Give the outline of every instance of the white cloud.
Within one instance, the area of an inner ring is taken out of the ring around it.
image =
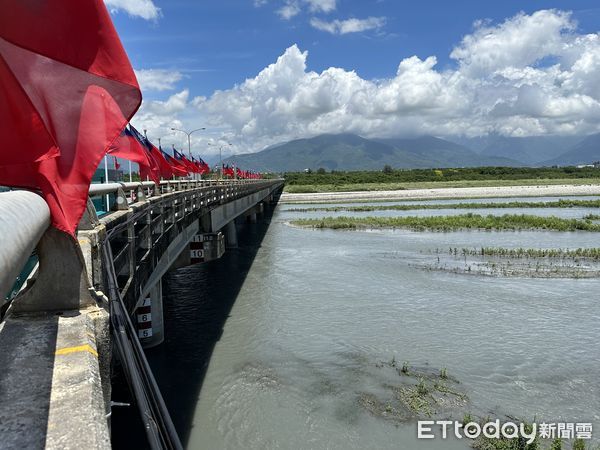
[[[142,92],[151,90],[152,91],[158,91],[171,90],[175,89],[176,83],[182,79],[182,74],[178,71],[173,71],[162,69],[141,69],[135,71],[138,82],[142,90]]]
[[[321,12],[328,13],[334,11],[336,8],[336,0],[306,0],[306,3],[308,3],[311,12]]]
[[[305,8],[312,13],[329,13],[336,10],[336,0],[285,0],[282,2],[278,2],[281,6],[276,9],[276,13],[283,19],[288,20],[297,15]],[[254,0],[254,7],[261,7],[267,4],[270,0]]]
[[[280,8],[277,12],[282,18],[288,20],[300,13],[300,7],[297,2],[293,1],[290,1]]]
[[[528,15],[520,14],[495,26],[478,24],[472,34],[465,36],[450,54],[456,63],[454,68],[439,69],[435,55],[424,58],[413,56],[400,61],[396,74],[386,79],[372,80],[361,78],[355,71],[332,67],[321,72],[307,70],[308,53],[294,45],[255,76],[230,89],[217,91],[208,97],[190,98],[186,90],[161,102],[150,102],[142,107],[142,118],[164,128],[176,120],[229,130],[237,151],[254,151],[281,141],[324,133],[352,132],[366,136],[377,137],[423,134],[473,136],[494,133],[510,136],[553,134],[586,134],[600,131],[600,34],[579,34],[570,14],[551,10]]]
[[[494,27],[477,24],[473,34],[465,36],[460,45],[453,50],[450,56],[460,61],[463,70],[475,75],[487,73],[507,67],[524,67],[532,65],[544,57],[549,57],[557,55],[563,50],[562,46],[575,28],[574,24],[569,13],[555,10],[542,10],[529,15],[521,13]]]
[[[153,0],[105,0],[107,7],[112,11],[122,10],[133,16],[137,16],[147,20],[156,20],[160,15],[160,9],[153,2]]]
[[[311,26],[322,31],[328,32],[332,34],[343,34],[360,32],[374,29],[378,29],[384,26],[385,22],[385,18],[381,17],[371,17],[364,19],[360,19],[352,18],[344,20],[339,20],[337,19],[329,22],[316,18],[312,18],[310,21]]]

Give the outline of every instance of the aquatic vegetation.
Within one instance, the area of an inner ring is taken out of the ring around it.
[[[401,373],[407,375],[409,374],[409,364],[406,360],[405,362],[403,362],[402,368],[400,370]]]
[[[428,394],[429,392],[429,390],[425,383],[424,379],[421,376],[417,385],[417,393],[422,396]]]
[[[562,439],[558,438],[557,438],[555,439],[554,439],[549,449],[550,450],[562,450]]]
[[[389,211],[430,210],[455,209],[488,209],[492,208],[496,209],[517,208],[572,208],[576,207],[593,208],[600,208],[600,200],[588,200],[563,199],[556,201],[541,202],[529,201],[487,202],[476,203],[478,202],[440,204],[430,204],[426,203],[418,204],[373,205],[347,206],[324,207],[294,208],[288,209],[287,212],[338,212],[342,211],[355,212]],[[587,220],[600,220],[600,215],[595,215],[591,214],[583,218]]]
[[[480,257],[491,256],[505,258],[543,258],[566,259],[583,259],[600,260],[600,248],[555,249],[517,248],[487,247],[481,247],[474,249],[462,248],[459,250],[455,248],[450,250],[448,254],[455,255],[459,253],[463,256],[482,256]]]
[[[443,379],[448,379],[447,370],[444,366],[440,371],[440,378]]]
[[[437,248],[432,253],[437,257],[434,263],[417,264],[416,266],[427,270],[442,271],[461,274],[495,276],[504,277],[561,278],[595,278],[600,277],[600,248],[554,249],[484,247],[474,248],[460,248],[452,247],[445,250]]]
[[[365,409],[374,415],[395,420],[407,420],[422,417],[430,417],[434,414],[451,413],[458,408],[462,408],[468,401],[467,395],[458,391],[457,386],[459,382],[449,377],[445,368],[441,369],[437,372],[426,368],[421,369],[415,368],[409,369],[409,364],[406,360],[401,366],[380,362],[375,363],[376,368],[395,368],[397,373],[402,376],[398,382],[386,383],[384,387],[390,390],[395,400],[381,400],[371,394],[361,394],[359,401]]]
[[[501,216],[489,215],[485,216],[471,213],[452,216],[443,216],[421,217],[412,216],[402,217],[327,217],[319,219],[300,219],[291,221],[292,225],[304,227],[338,229],[400,228],[405,228],[420,231],[426,230],[435,231],[449,231],[475,229],[484,230],[540,230],[563,231],[587,231],[596,232],[600,231],[600,225],[587,220],[558,218],[554,216],[544,217],[523,214],[519,215],[507,214]]]
[[[394,391],[398,399],[403,403],[414,413],[418,415],[424,415],[431,418],[432,412],[431,398],[427,396],[428,392],[426,391],[419,391],[419,388],[410,387],[412,388],[399,388]]]

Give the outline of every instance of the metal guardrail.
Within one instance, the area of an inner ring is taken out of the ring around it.
[[[2,306],[4,296],[10,291],[22,269],[43,234],[50,224],[50,211],[45,201],[37,194],[27,191],[12,191],[0,193],[0,306]]]

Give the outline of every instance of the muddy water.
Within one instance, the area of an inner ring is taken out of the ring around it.
[[[465,410],[479,416],[503,417],[507,414],[530,420],[593,422],[600,434],[600,328],[599,282],[595,279],[542,279],[471,276],[423,270],[417,266],[437,248],[490,246],[568,248],[600,246],[599,235],[591,233],[521,232],[466,232],[436,233],[382,230],[367,232],[297,229],[284,223],[303,214],[286,212],[293,205],[280,205],[269,225],[250,226],[241,232],[239,249],[228,252],[220,261],[176,271],[165,279],[167,342],[149,354],[175,423],[189,449],[331,449],[468,448],[468,441],[417,441],[415,420],[395,420],[379,416],[364,401],[365,395],[387,402],[393,402],[391,387],[404,381],[389,365],[390,361],[407,362],[414,370],[435,374],[444,366],[468,397],[468,405],[446,413],[461,418]],[[569,217],[581,216],[594,211],[570,209],[538,211]],[[444,214],[453,211],[392,211],[385,214]],[[514,211],[498,208],[503,215]]]

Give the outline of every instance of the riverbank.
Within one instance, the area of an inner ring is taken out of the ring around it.
[[[463,187],[452,187],[394,190],[335,192],[303,193],[289,193],[284,191],[280,199],[280,203],[322,203],[345,202],[406,200],[445,199],[485,198],[502,197],[527,197],[600,195],[600,184],[590,184],[582,185],[563,184],[559,185],[511,186]]]

